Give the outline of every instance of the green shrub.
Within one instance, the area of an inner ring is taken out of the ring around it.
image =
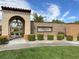
[[[65,34],[62,32],[58,32],[58,34]]]
[[[63,40],[64,38],[64,34],[58,34],[57,36],[57,40]]]
[[[24,34],[22,31],[20,34],[23,38]]]
[[[11,32],[11,35],[14,35],[14,32]]]
[[[29,35],[28,36],[28,40],[31,41],[35,41],[36,39],[35,40],[35,35],[33,34]]]
[[[19,33],[16,33],[16,35],[19,35]]]
[[[77,37],[77,41],[79,41],[79,34]]]
[[[66,35],[66,40],[71,41],[73,41],[73,36],[69,36],[71,35],[67,36]]]
[[[0,44],[7,44],[9,41],[7,37],[5,36],[0,36]]]
[[[67,35],[63,32],[58,32],[58,34],[63,34],[65,36]]]
[[[50,40],[54,40],[54,35],[47,35],[47,39]]]
[[[37,34],[37,40],[44,40],[44,35],[42,34]]]

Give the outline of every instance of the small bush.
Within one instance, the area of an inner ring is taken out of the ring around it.
[[[62,32],[58,32],[58,34],[65,34]]]
[[[0,44],[7,44],[9,41],[7,37],[5,36],[0,36]]]
[[[47,39],[50,40],[54,40],[54,35],[47,35]]]
[[[64,34],[58,34],[57,36],[57,40],[63,40],[64,38]]]
[[[37,34],[37,40],[44,40],[44,35],[42,34]]]
[[[24,34],[22,31],[20,34],[23,38]]]
[[[77,41],[79,41],[79,34],[77,37]]]
[[[11,32],[11,35],[14,35],[14,32]]]
[[[66,37],[66,40],[71,41],[73,41],[73,36],[70,36],[70,35]]]
[[[16,35],[19,35],[19,33],[16,33]]]
[[[63,34],[65,36],[67,35],[63,32],[58,32],[58,34]]]
[[[28,35],[28,40],[31,41],[35,41],[36,39],[35,40],[35,35],[31,34],[32,35]]]

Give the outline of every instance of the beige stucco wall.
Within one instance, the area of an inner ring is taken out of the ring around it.
[[[66,27],[66,33],[67,35],[71,35],[75,37],[77,37],[77,36],[79,33],[79,24],[67,24]]]
[[[5,36],[9,35],[9,22],[10,18],[14,16],[18,16],[22,17],[25,21],[25,34],[24,35],[30,34],[30,13],[26,12],[13,11],[7,10],[3,10],[2,13],[3,18],[2,23],[2,35],[7,35]]]
[[[65,25],[66,26],[65,24],[60,24],[49,22],[31,22],[32,31],[31,29],[32,33],[36,34],[40,33],[45,34],[58,34],[58,32],[62,32],[65,33],[66,32],[65,27],[66,29]],[[50,32],[37,32],[37,27],[40,26],[52,27],[52,31]]]

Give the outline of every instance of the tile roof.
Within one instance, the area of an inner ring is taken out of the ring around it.
[[[1,6],[2,10],[9,10],[18,11],[25,12],[29,12],[30,14],[31,10],[21,8],[17,8],[11,7]]]

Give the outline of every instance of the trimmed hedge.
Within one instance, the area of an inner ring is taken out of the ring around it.
[[[11,35],[14,35],[14,32],[11,32]]]
[[[16,35],[19,35],[19,33],[16,33]]]
[[[36,39],[35,40],[35,35],[31,34],[32,35],[28,35],[28,40],[31,41],[35,41]]]
[[[58,34],[65,34],[62,32],[58,32]]]
[[[54,35],[47,35],[47,40],[54,40]]]
[[[63,40],[64,38],[64,34],[58,34],[57,36],[57,40]]]
[[[37,34],[37,40],[44,40],[44,35],[42,34]]]
[[[23,38],[24,34],[22,31],[20,34]]]
[[[77,41],[79,41],[79,34],[77,37]]]
[[[8,39],[6,36],[0,36],[0,44],[8,44],[9,40]]]
[[[71,41],[73,41],[73,36],[69,36],[71,35],[67,36],[66,35],[66,40]]]

